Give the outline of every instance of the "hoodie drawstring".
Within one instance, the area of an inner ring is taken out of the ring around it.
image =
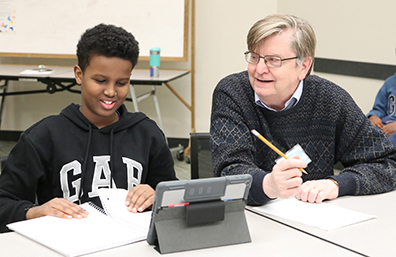
[[[87,124],[89,125],[89,130],[88,141],[87,146],[83,163],[81,174],[81,179],[79,195],[79,202],[81,205],[81,198],[83,193],[82,188],[83,188],[84,176],[84,171],[87,165],[88,157],[91,144],[92,134],[92,128],[91,124]]]
[[[113,142],[114,128],[112,128],[110,132],[110,144],[109,148],[110,152],[110,188],[113,188],[112,182],[113,180],[113,171],[114,173],[113,165],[114,161],[113,163]]]

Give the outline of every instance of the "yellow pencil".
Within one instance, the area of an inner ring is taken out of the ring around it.
[[[267,145],[273,150],[281,156],[286,159],[289,159],[286,155],[277,148],[270,142],[254,129],[252,129],[251,132],[262,141]],[[301,171],[306,174],[308,173],[304,170],[305,169],[300,168],[297,168]]]

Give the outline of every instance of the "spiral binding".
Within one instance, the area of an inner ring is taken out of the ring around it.
[[[107,214],[104,209],[98,206],[92,202],[88,202],[88,205],[92,207],[99,212],[107,216]]]

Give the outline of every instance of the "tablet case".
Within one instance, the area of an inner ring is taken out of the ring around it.
[[[237,175],[217,178],[197,179],[199,180],[163,182],[159,183],[156,190],[156,197],[153,212],[152,222],[147,240],[148,244],[154,244],[156,249],[162,254],[190,250],[220,246],[251,242],[250,234],[248,228],[244,211],[248,193],[251,183],[252,177],[249,175]],[[176,204],[168,204],[173,201]],[[183,200],[178,198],[182,195]],[[170,192],[167,197],[166,192]]]

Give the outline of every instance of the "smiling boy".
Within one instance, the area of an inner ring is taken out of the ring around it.
[[[152,205],[155,193],[154,189],[160,181],[173,180],[177,179],[174,172],[173,159],[163,134],[156,124],[142,113],[129,113],[123,103],[128,93],[130,76],[137,62],[139,53],[138,43],[132,34],[117,26],[100,24],[86,31],[82,36],[77,46],[78,65],[74,67],[75,79],[81,86],[81,105],[71,104],[58,115],[45,118],[22,133],[20,139],[9,155],[6,166],[0,177],[0,232],[7,231],[6,224],[20,220],[36,218],[47,215],[63,218],[84,218],[89,214],[78,205],[90,201],[100,206],[98,195],[98,188],[123,188],[129,190],[125,203],[126,207],[133,212],[142,211]]]

